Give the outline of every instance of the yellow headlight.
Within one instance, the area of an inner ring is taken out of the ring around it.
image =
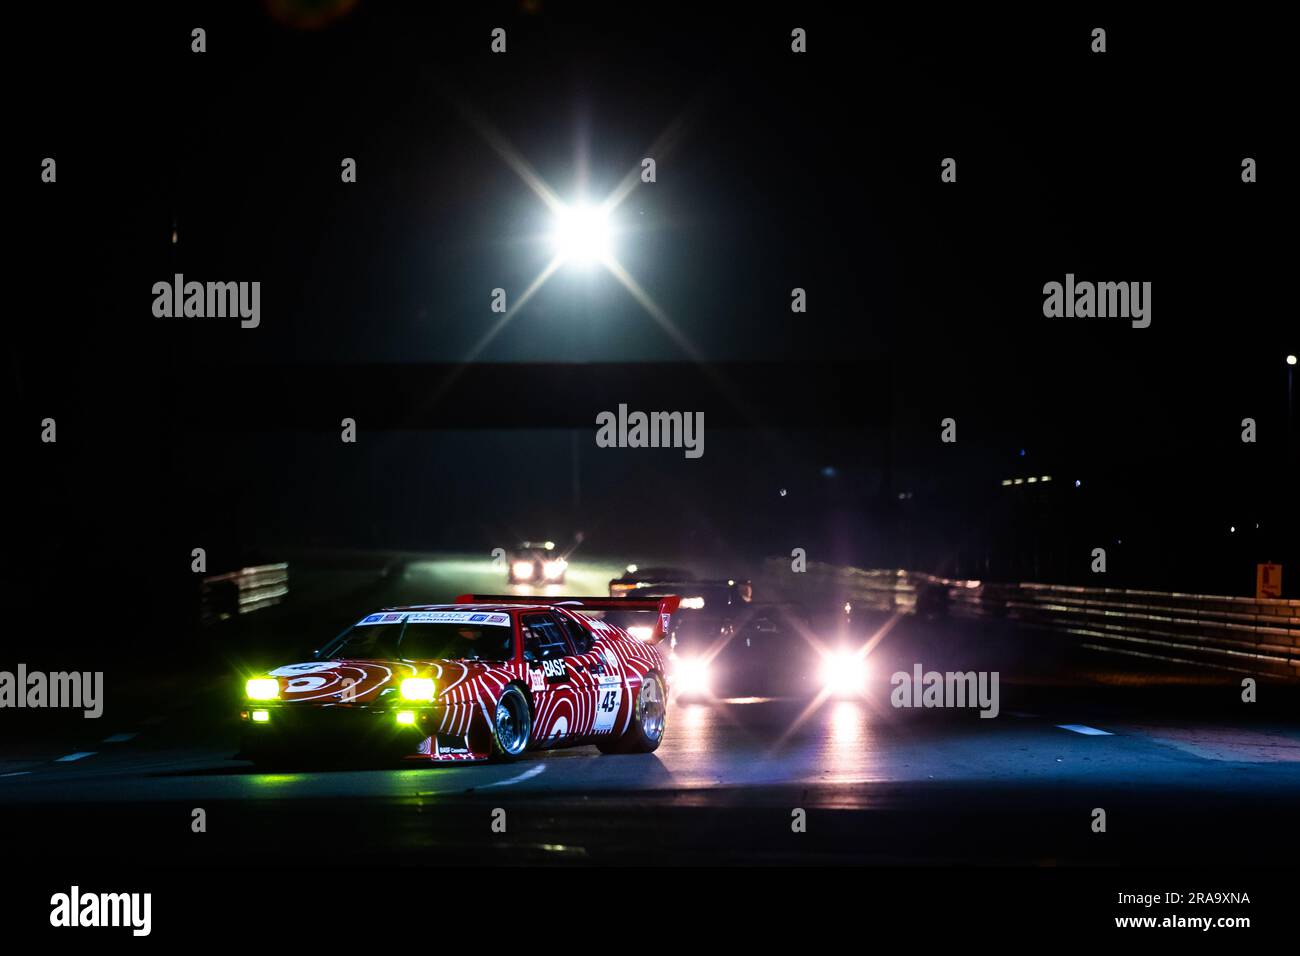
[[[402,680],[400,687],[400,692],[402,699],[410,701],[432,701],[435,694],[434,680],[430,678],[420,677],[412,677]]]
[[[271,700],[279,698],[279,681],[275,678],[254,678],[247,681],[245,687],[247,697],[252,700]]]
[[[399,711],[396,715],[396,720],[399,725],[412,726],[416,723],[416,714],[412,711]]]
[[[255,722],[269,722],[270,718],[270,713],[266,710],[255,710],[251,712],[251,719]]]

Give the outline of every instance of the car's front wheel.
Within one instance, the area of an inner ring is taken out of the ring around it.
[[[523,754],[529,743],[531,728],[531,714],[527,698],[518,686],[511,684],[506,687],[494,708],[492,730],[493,744],[493,758],[501,760],[513,760]]]
[[[666,724],[666,709],[667,695],[661,677],[652,671],[644,677],[634,703],[631,723],[626,732],[616,739],[598,741],[597,746],[602,753],[648,753],[656,750],[662,739]]]

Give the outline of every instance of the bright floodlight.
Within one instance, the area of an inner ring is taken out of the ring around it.
[[[1297,363],[1297,356],[1294,354],[1288,354],[1286,358],[1287,365],[1295,366]]]
[[[552,237],[557,255],[564,261],[583,266],[608,258],[611,253],[609,222],[606,210],[584,204],[580,204],[570,207],[564,207],[557,212]]]

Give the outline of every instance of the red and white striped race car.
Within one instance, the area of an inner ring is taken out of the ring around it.
[[[680,599],[674,596],[639,602],[625,599],[462,595],[455,604],[394,607],[367,615],[306,662],[279,667],[247,680],[241,715],[244,754],[257,761],[295,755],[319,748],[334,752],[358,743],[369,750],[434,761],[515,759],[527,750],[591,743],[605,753],[655,751],[666,726],[667,686],[659,647]],[[654,614],[654,625],[624,627],[628,613]]]

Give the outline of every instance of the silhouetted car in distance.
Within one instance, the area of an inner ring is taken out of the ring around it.
[[[510,584],[564,584],[568,563],[566,557],[555,550],[555,542],[547,540],[542,542],[526,541],[522,542],[508,554],[508,580]]]
[[[729,698],[806,693],[811,686],[809,673],[788,658],[792,640],[799,641],[789,624],[787,609],[782,605],[754,603],[751,581],[738,579],[701,579],[685,569],[669,567],[638,568],[634,564],[627,573],[609,582],[609,596],[643,600],[675,595],[681,599],[669,636],[667,656],[669,684],[675,696],[687,698]]]

